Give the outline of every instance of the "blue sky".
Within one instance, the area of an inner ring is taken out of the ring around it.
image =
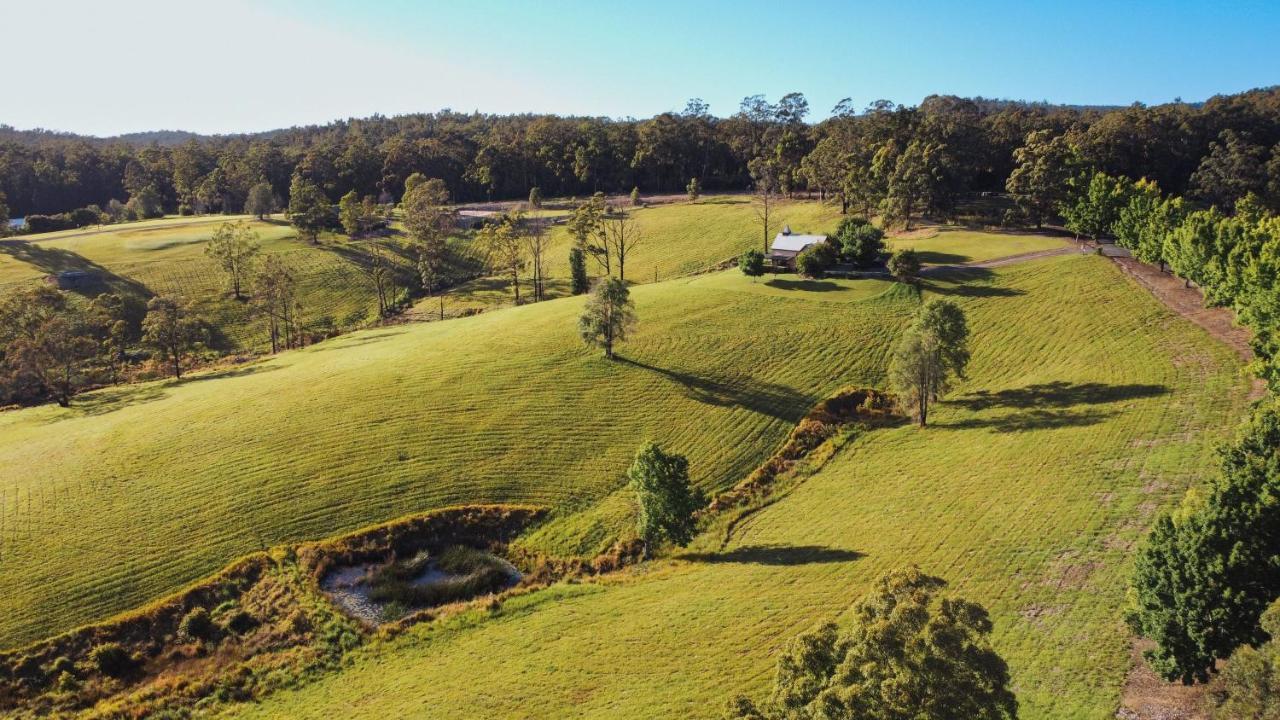
[[[913,105],[931,92],[1094,105],[1191,100],[1280,83],[1280,2],[1099,1],[1009,2],[742,0],[735,2],[637,2],[369,0],[227,0],[202,4],[183,0],[0,1],[9,87],[0,106],[0,123],[103,135],[164,128],[212,132],[250,131],[380,113],[388,115],[447,108],[505,113],[525,111],[639,117],[682,108],[689,97],[703,97],[716,115],[730,115],[745,95],[805,92],[818,118],[842,98],[851,97],[859,107],[879,97]]]

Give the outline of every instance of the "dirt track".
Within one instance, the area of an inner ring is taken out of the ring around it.
[[[1203,295],[1199,289],[1186,287],[1183,281],[1170,274],[1132,258],[1116,257],[1111,258],[1124,272],[1149,291],[1170,309],[1203,328],[1212,336],[1233,348],[1244,362],[1250,361],[1254,358],[1250,347],[1251,331],[1236,324],[1234,314],[1230,309],[1219,307],[1205,307]]]

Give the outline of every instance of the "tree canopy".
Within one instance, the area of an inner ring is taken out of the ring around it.
[[[955,720],[1010,720],[1017,717],[1017,701],[1011,689],[1007,665],[990,646],[991,621],[986,610],[977,604],[943,594],[946,582],[912,567],[888,572],[878,578],[872,590],[853,605],[851,626],[844,631],[831,622],[792,640],[778,660],[773,689],[768,701],[759,705],[744,696],[731,700],[726,716],[729,720]]]

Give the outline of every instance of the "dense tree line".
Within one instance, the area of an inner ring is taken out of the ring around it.
[[[1210,681],[1225,658],[1232,669],[1213,695],[1218,717],[1237,717],[1244,706],[1258,718],[1280,713],[1275,687],[1275,670],[1274,613],[1269,621],[1263,612],[1280,598],[1280,410],[1276,398],[1280,391],[1280,219],[1275,215],[1277,196],[1262,174],[1247,182],[1241,158],[1262,158],[1264,153],[1240,148],[1239,139],[1230,136],[1215,145],[1191,177],[1184,196],[1162,192],[1159,182],[1092,170],[1070,176],[1056,205],[1070,229],[1089,237],[1112,237],[1139,260],[1156,265],[1202,289],[1206,304],[1231,307],[1239,321],[1252,329],[1253,371],[1266,382],[1272,396],[1261,401],[1234,441],[1221,450],[1221,472],[1193,488],[1179,508],[1160,517],[1136,555],[1129,619],[1134,631],[1156,642],[1146,656],[1154,668],[1167,679],[1188,683]]]
[[[204,137],[164,135],[105,140],[0,127],[0,187],[12,216],[49,215],[148,196],[167,212],[238,212],[288,200],[295,175],[310,181],[333,203],[351,192],[388,202],[402,197],[407,179],[416,173],[443,181],[456,201],[516,198],[589,195],[597,191],[700,192],[754,188],[766,173],[783,194],[803,190],[832,196],[867,213],[876,208],[905,221],[918,212],[950,213],[965,192],[1004,191],[1016,167],[1035,156],[1049,163],[1016,176],[1014,187],[1055,184],[1053,158],[1069,145],[1085,165],[1112,175],[1151,179],[1165,190],[1223,204],[1251,191],[1270,198],[1280,194],[1280,91],[1269,89],[1213,98],[1205,103],[1094,109],[932,95],[916,107],[878,101],[860,112],[843,101],[829,118],[813,125],[805,96],[793,92],[774,103],[752,95],[730,117],[715,117],[704,102],[692,99],[684,110],[642,119],[441,113],[358,119],[251,135]]]

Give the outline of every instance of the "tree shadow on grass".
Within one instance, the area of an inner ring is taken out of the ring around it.
[[[1070,427],[1081,427],[1100,423],[1117,413],[1094,409],[1083,410],[1034,410],[1008,413],[993,417],[972,418],[945,423],[931,423],[930,427],[951,430],[978,429],[986,428],[995,432],[1009,433]]]
[[[115,292],[126,297],[133,296],[145,301],[155,295],[148,287],[135,279],[118,275],[110,270],[74,252],[61,248],[53,247],[18,239],[0,240],[0,253],[32,266],[41,272],[50,275],[73,271],[85,272],[90,275],[89,281],[69,291],[91,298],[105,292]]]
[[[995,392],[979,391],[946,402],[953,405],[976,411],[1000,407],[1024,408],[1041,406],[1064,407],[1085,404],[1103,404],[1133,399],[1152,397],[1168,394],[1170,390],[1167,386],[1156,384],[1112,384],[1092,382],[1084,383],[1075,383],[1064,381],[1055,381]]]
[[[731,563],[776,566],[791,566],[855,561],[862,558],[865,554],[854,551],[815,545],[792,546],[786,545],[751,545],[717,553],[689,553],[676,556],[677,559],[714,564]]]
[[[166,381],[150,382],[142,384],[128,384],[108,387],[73,397],[67,412],[50,418],[50,423],[77,417],[88,417],[104,415],[131,406],[143,404],[166,397],[170,388],[213,380],[248,376],[279,370],[281,366],[259,363],[184,377],[178,380],[170,379]]]
[[[917,255],[921,263],[930,264],[953,264],[969,262],[972,258],[969,256],[952,253],[948,253],[936,251],[917,251]]]
[[[1116,412],[1091,407],[1071,409],[1081,405],[1102,405],[1142,398],[1156,397],[1171,392],[1167,386],[1152,384],[1134,384],[1076,383],[1057,381],[990,393],[981,391],[945,402],[946,404],[977,412],[1006,409],[1014,411],[938,424],[933,426],[946,429],[965,429],[988,428],[996,432],[1016,432],[1093,425],[1114,416]]]
[[[767,280],[764,285],[782,290],[795,291],[821,292],[846,291],[850,288],[829,281],[821,280],[793,280],[778,278]]]
[[[661,368],[623,357],[617,357],[618,362],[658,374],[682,386],[687,397],[706,404],[721,407],[741,407],[791,423],[798,422],[811,405],[815,402],[815,398],[786,386],[745,378],[728,382],[673,369]]]
[[[324,344],[309,347],[308,350],[314,352],[325,352],[337,350],[345,350],[355,347],[377,343],[396,336],[404,334],[408,330],[384,330],[355,337],[349,335],[339,336]]]
[[[921,279],[921,289],[941,295],[964,297],[1013,297],[1027,294],[1022,290],[994,285],[996,275],[992,270],[985,268],[946,266],[939,266],[926,269],[921,273],[936,282]]]

